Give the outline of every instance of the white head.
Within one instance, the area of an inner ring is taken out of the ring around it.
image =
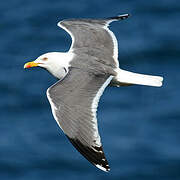
[[[59,79],[61,79],[68,73],[68,69],[70,65],[70,64],[71,59],[72,61],[73,55],[72,53],[67,53],[53,52],[49,52],[51,53],[47,53],[40,56],[34,61],[26,63],[24,66],[24,68],[39,67],[45,68],[47,70],[53,75]]]

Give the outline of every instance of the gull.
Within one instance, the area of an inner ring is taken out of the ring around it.
[[[127,71],[120,68],[118,58],[118,45],[116,37],[108,27],[111,22],[125,19],[129,17],[129,14],[125,14],[114,17],[99,19],[71,19],[63,20],[58,23],[58,26],[65,30],[72,37],[72,43],[68,52],[49,52],[38,57],[35,61],[29,62],[24,65],[24,68],[36,67],[38,66],[44,68],[59,80],[56,83],[47,89],[47,97],[50,103],[53,115],[56,121],[59,126],[76,149],[90,162],[98,168],[104,171],[108,172],[110,169],[109,165],[104,153],[98,128],[96,113],[99,100],[102,94],[107,86],[115,86],[117,87],[136,84],[141,85],[154,86],[158,87],[162,86],[163,77],[158,76],[146,75]]]

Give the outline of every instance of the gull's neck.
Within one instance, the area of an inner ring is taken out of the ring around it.
[[[52,58],[50,63],[46,68],[52,75],[59,79],[61,79],[68,73],[70,65],[70,63],[72,60],[74,56],[74,53],[70,52],[53,52],[51,57]]]

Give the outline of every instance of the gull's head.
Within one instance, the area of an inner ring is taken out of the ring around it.
[[[25,69],[33,67],[41,67],[46,69],[47,70],[56,77],[60,79],[68,72],[69,64],[73,57],[74,56],[70,53],[51,52],[50,52],[42,55],[38,57],[35,61],[27,62],[24,66]]]
[[[55,53],[53,52],[51,53],[47,53],[40,56],[34,61],[28,62],[24,65],[24,68],[38,67],[42,67],[46,69],[50,68],[52,65],[53,67],[53,65],[58,63],[59,64],[61,59],[60,58],[59,56],[61,55],[59,53]]]

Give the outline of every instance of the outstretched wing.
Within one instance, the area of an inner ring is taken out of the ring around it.
[[[116,17],[113,17],[105,19],[71,19],[60,21],[57,25],[62,28],[69,33],[72,39],[72,42],[70,50],[83,49],[88,47],[88,49],[95,49],[100,51],[98,52],[104,53],[109,57],[113,57],[117,65],[118,65],[118,45],[117,40],[115,36],[111,30],[109,30],[108,26],[111,22],[119,20],[125,19],[129,16],[128,14],[124,14]]]
[[[82,155],[94,165],[99,168],[105,171],[109,171],[109,166],[104,154],[98,130],[96,115],[97,106],[98,106],[99,99],[107,85],[109,84],[112,79],[112,77],[95,76],[86,72],[75,69],[71,69],[66,77],[61,81],[59,81],[47,90],[47,96],[49,101],[51,105],[53,115],[58,124],[64,132],[70,141]]]

